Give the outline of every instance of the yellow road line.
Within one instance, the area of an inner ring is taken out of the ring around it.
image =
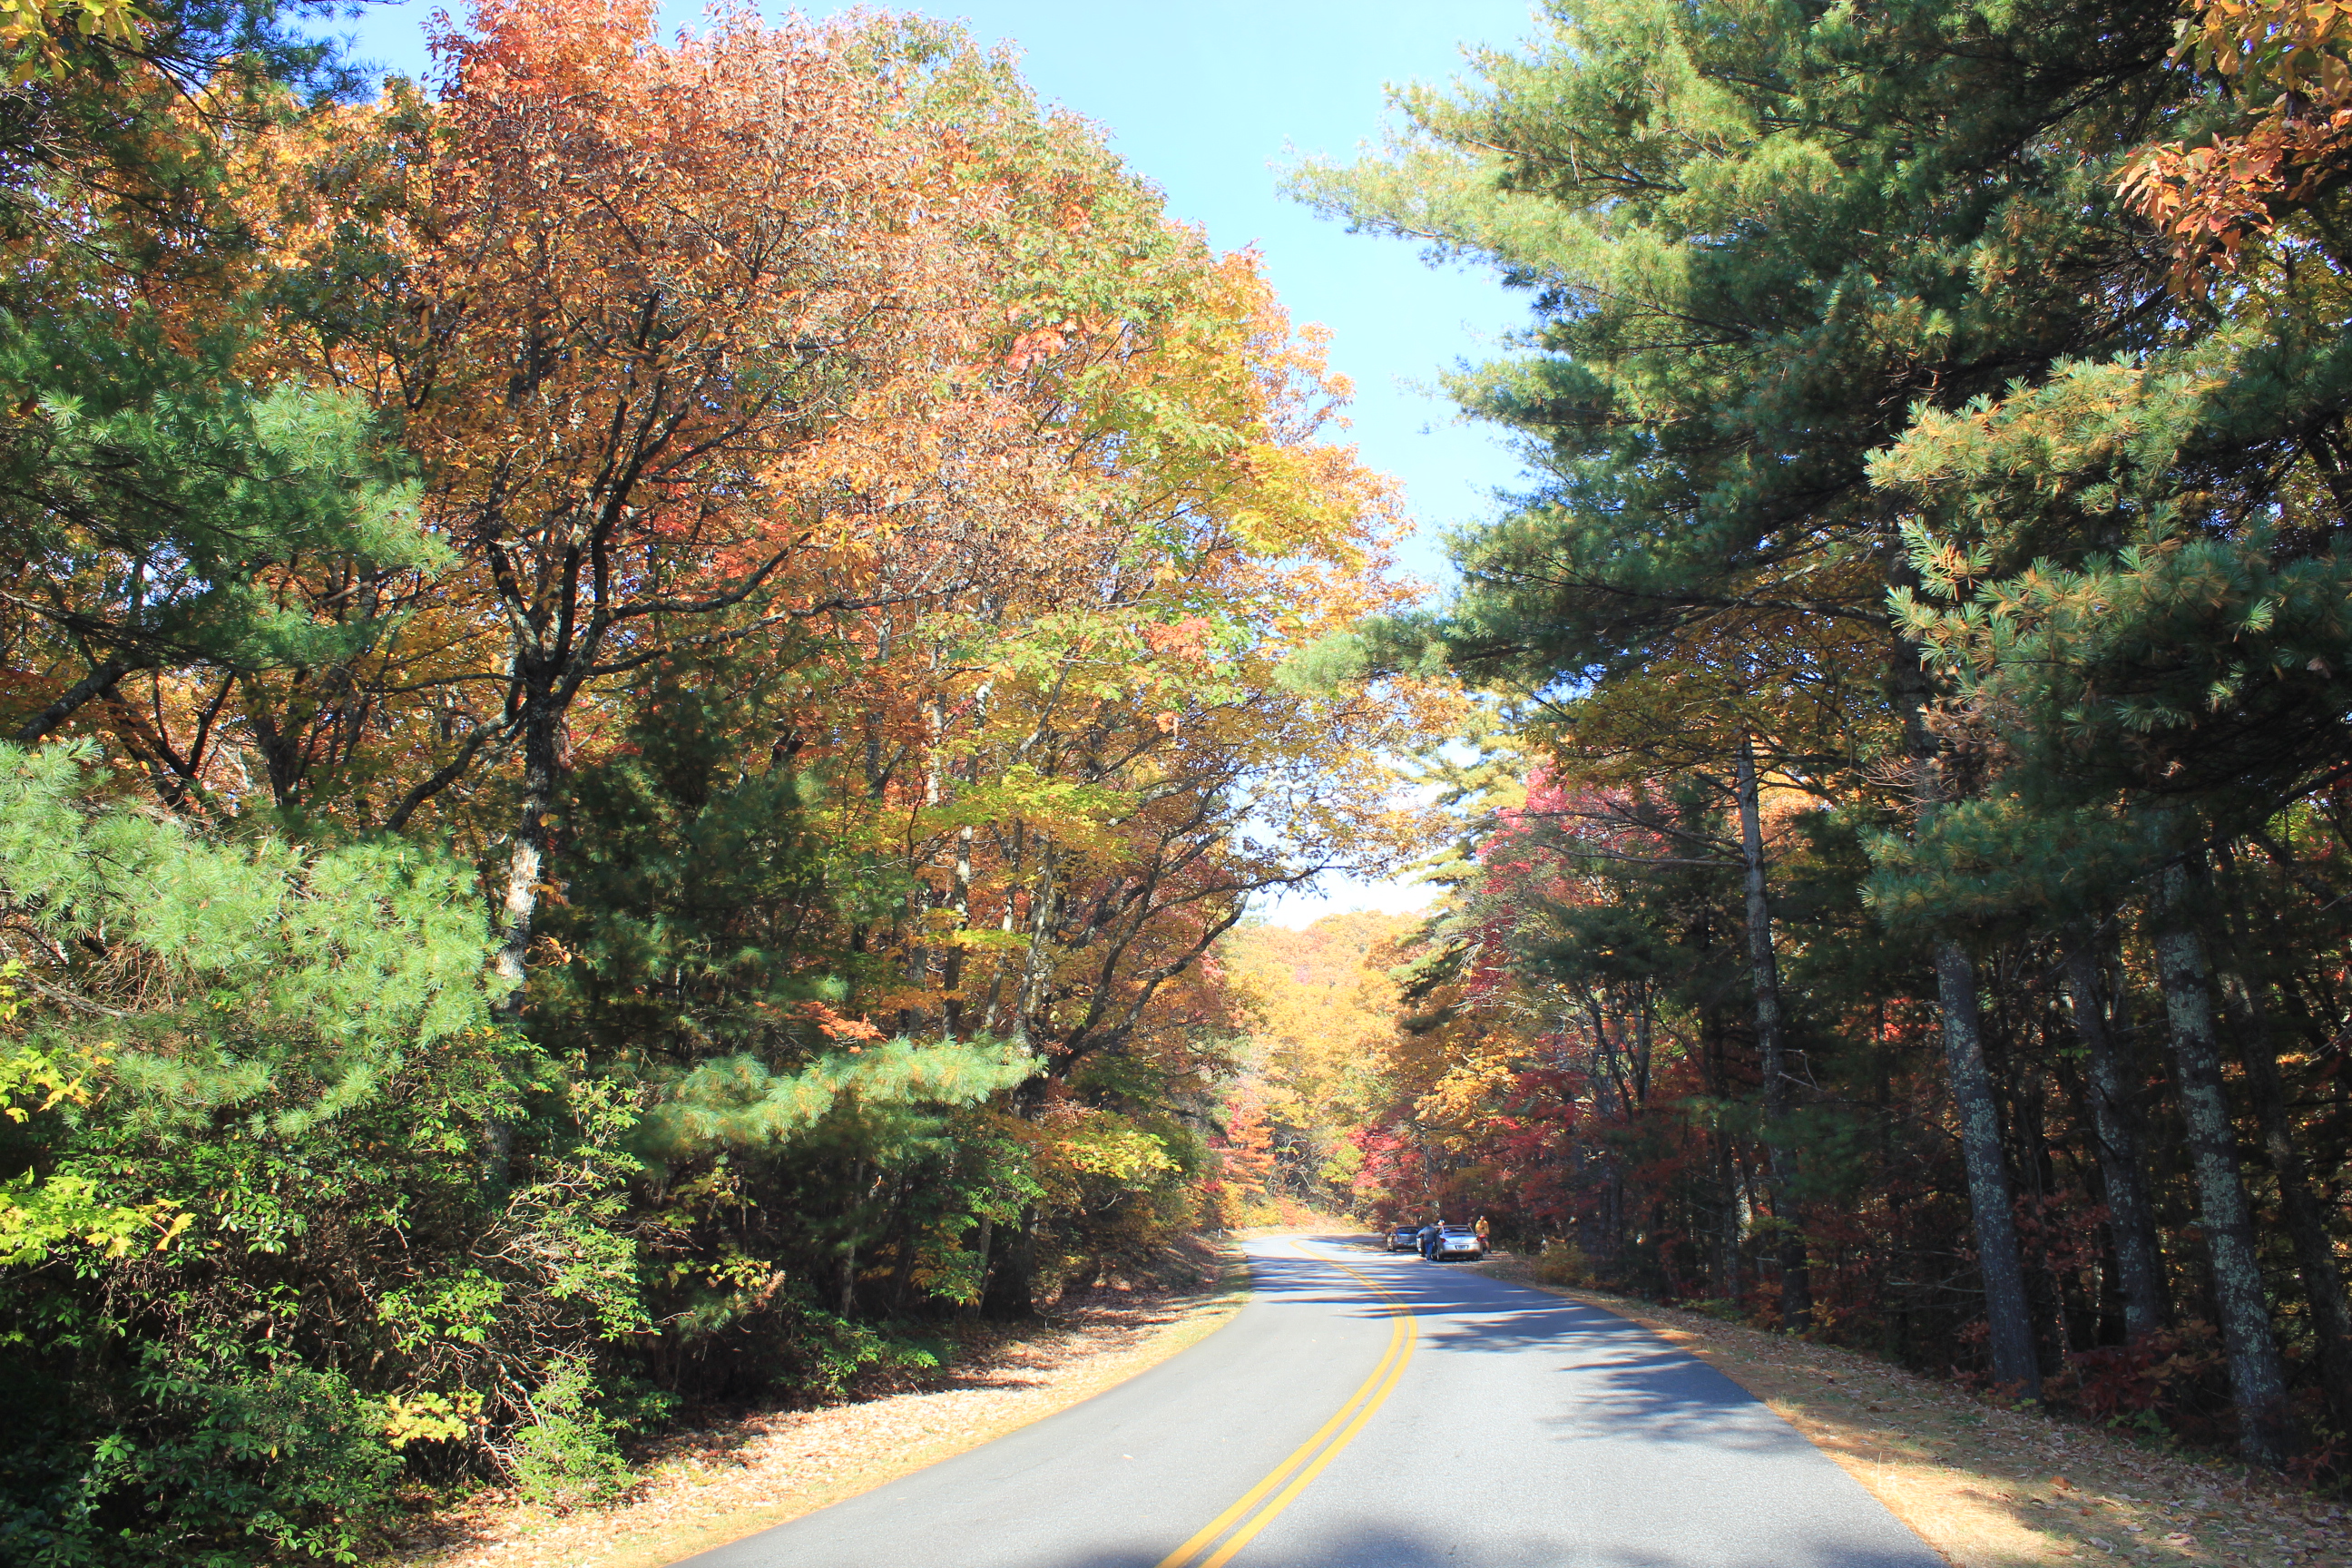
[[[1371,1394],[1391,1369],[1410,1335],[1409,1319],[1392,1316],[1391,1335],[1381,1359],[1365,1381],[1322,1426],[1236,1501],[1161,1561],[1156,1568],[1184,1568],[1196,1552],[1217,1538],[1284,1481],[1293,1468],[1307,1460],[1353,1414],[1358,1404]]]
[[[1392,1291],[1349,1266],[1299,1250],[1304,1257],[1339,1268],[1386,1300],[1393,1324],[1388,1346],[1369,1377],[1318,1431],[1238,1500],[1159,1563],[1156,1568],[1186,1568],[1194,1557],[1279,1487],[1283,1489],[1199,1568],[1223,1568],[1244,1545],[1282,1512],[1354,1437],[1398,1383],[1417,1341],[1417,1322],[1408,1305]],[[1297,1476],[1282,1485],[1296,1468]]]

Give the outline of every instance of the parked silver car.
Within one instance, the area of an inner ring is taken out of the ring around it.
[[[1486,1245],[1474,1228],[1444,1224],[1431,1243],[1428,1255],[1433,1260],[1441,1261],[1456,1258],[1478,1259],[1484,1258]]]
[[[1418,1226],[1407,1225],[1393,1227],[1387,1232],[1384,1249],[1389,1252],[1417,1250]]]

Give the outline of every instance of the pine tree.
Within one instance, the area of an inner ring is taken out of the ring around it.
[[[1507,519],[1463,542],[1464,590],[1431,635],[1465,672],[1536,691],[1640,670],[1663,639],[1770,637],[1779,616],[1845,621],[1871,630],[1895,714],[1915,739],[1934,688],[1885,596],[1913,571],[1895,512],[1872,485],[1871,453],[1900,436],[1917,407],[1951,407],[2075,357],[2150,341],[2161,321],[2162,270],[2141,257],[2100,162],[2084,157],[2180,95],[2158,69],[2172,37],[2167,6],[1977,8],[1937,2],[1795,19],[1768,5],[1565,5],[1535,57],[1482,56],[1480,83],[1455,97],[1408,93],[1409,134],[1397,158],[1349,171],[1308,170],[1305,194],[1363,226],[1427,237],[1441,250],[1488,258],[1537,295],[1537,353],[1457,380],[1465,407],[1524,434],[1541,483]],[[2014,1261],[1994,1103],[1970,1066],[1974,985],[1956,937],[1931,942],[1947,1011],[2001,1383],[2032,1391],[2041,1376]],[[1914,777],[1933,759],[1914,742]]]

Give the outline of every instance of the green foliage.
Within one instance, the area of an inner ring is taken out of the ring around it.
[[[895,1103],[951,1105],[973,1103],[1027,1080],[1038,1069],[1036,1059],[1022,1047],[985,1042],[929,1044],[900,1038],[823,1058],[798,1072],[779,1076],[754,1058],[736,1056],[698,1064],[646,1115],[640,1136],[641,1146],[657,1158],[723,1149],[772,1147],[811,1129],[845,1099],[886,1107]]]
[[[565,1360],[553,1366],[528,1401],[531,1418],[511,1438],[508,1459],[527,1500],[559,1510],[607,1500],[627,1484],[628,1468],[619,1450],[614,1424],[597,1407],[590,1372],[581,1362]]]
[[[90,994],[84,1011],[124,991],[140,963],[165,964],[171,978],[153,991],[163,1002],[121,1017],[108,1077],[140,1116],[194,1122],[229,1110],[267,1117],[275,1132],[289,1136],[378,1096],[415,1054],[488,1024],[491,994],[481,974],[488,936],[464,867],[405,843],[362,844],[308,854],[268,836],[240,844],[211,844],[179,822],[131,808],[91,810],[83,779],[92,748],[77,742],[31,752],[0,744],[0,904],[59,952],[102,930],[122,960],[57,965],[37,984],[47,993]],[[71,1013],[38,1031],[81,1035],[87,1022]]]
[[[0,1398],[43,1414],[6,1479],[11,1533],[37,1560],[238,1562],[259,1551],[331,1556],[353,1552],[387,1498],[396,1434],[421,1435],[397,1402],[434,1394],[499,1429],[515,1421],[498,1391],[533,1384],[549,1356],[641,1330],[636,1242],[615,1225],[621,1184],[636,1165],[615,1147],[635,1116],[589,1089],[567,1096],[544,1057],[490,1025],[487,923],[467,869],[413,845],[364,843],[310,851],[268,836],[225,841],[116,798],[80,745],[0,752],[0,899],[30,942],[17,948],[5,1127],[10,1254],[0,1277]],[[495,1210],[480,1204],[483,1121],[524,1114],[526,1095],[541,1097],[524,1179]]]
[[[11,1483],[0,1535],[12,1561],[64,1568],[167,1560],[217,1568],[268,1558],[352,1562],[388,1508],[398,1458],[383,1437],[380,1415],[340,1373],[316,1372],[280,1359],[232,1366],[184,1364],[151,1349],[135,1383],[140,1405],[129,1420],[81,1444],[71,1470],[50,1473],[46,1489],[28,1495],[20,1485],[41,1471],[46,1455],[35,1447],[19,1454],[5,1472]],[[23,1428],[35,1437],[52,1436],[57,1422],[36,1417]]]
[[[1962,927],[1981,932],[2016,932],[2098,918],[2130,893],[2168,850],[2157,823],[2110,808],[2058,806],[2036,810],[2016,793],[2002,793],[1943,805],[1909,835],[1879,828],[1863,837],[1874,866],[1862,891],[1865,900],[1886,926],[1904,933]]]
[[[1465,408],[1524,436],[1538,486],[1507,517],[1455,541],[1465,583],[1438,633],[1461,668],[1525,688],[1642,669],[1660,639],[1709,626],[1756,637],[1790,606],[1835,616],[1876,613],[1900,543],[1865,479],[1871,454],[1901,433],[1914,406],[1953,407],[2040,366],[2144,340],[2148,327],[2084,290],[2092,272],[2126,239],[2115,198],[2078,149],[2134,121],[2175,89],[2157,67],[2172,43],[2171,7],[1921,4],[1803,15],[1746,0],[1689,7],[1635,0],[1554,6],[1549,33],[1528,56],[1490,52],[1454,96],[1415,88],[1397,100],[1405,124],[1390,155],[1345,170],[1309,164],[1297,183],[1307,201],[1368,229],[1408,235],[1490,264],[1531,292],[1538,314],[1522,353],[1457,379]],[[2071,111],[2064,146],[2034,130]],[[2129,91],[2092,90],[2129,77]]]
[[[134,1206],[101,1201],[95,1183],[73,1173],[57,1173],[45,1180],[35,1171],[0,1178],[0,1268],[41,1263],[61,1247],[89,1247],[110,1258],[122,1258],[135,1243],[150,1243],[157,1251],[168,1247],[190,1221],[169,1199]],[[62,1105],[85,1106],[90,1102],[89,1079],[111,1060],[104,1055],[84,1055],[72,1066],[42,1050],[19,1044],[0,1058],[0,1114],[19,1126]],[[0,1026],[15,1026],[23,1007],[16,982],[25,968],[20,959],[0,963]]]

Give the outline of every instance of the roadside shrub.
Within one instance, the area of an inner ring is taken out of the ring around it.
[[[1545,1240],[1531,1268],[1535,1278],[1548,1284],[1568,1287],[1586,1287],[1595,1283],[1590,1259],[1581,1247],[1568,1240],[1555,1237]]]
[[[596,1390],[591,1372],[583,1360],[568,1359],[558,1362],[530,1400],[532,1420],[517,1430],[509,1446],[506,1458],[526,1500],[559,1510],[610,1500],[628,1486],[629,1469],[618,1448],[614,1426],[596,1405]]]
[[[381,1415],[339,1374],[280,1363],[239,1374],[179,1365],[158,1366],[139,1381],[153,1419],[143,1431],[113,1431],[85,1447],[78,1473],[58,1479],[42,1506],[22,1509],[0,1525],[0,1559],[47,1568],[93,1568],[107,1563],[168,1562],[194,1568],[232,1568],[261,1555],[280,1559],[350,1562],[392,1505],[391,1482],[401,1463],[383,1434]]]

